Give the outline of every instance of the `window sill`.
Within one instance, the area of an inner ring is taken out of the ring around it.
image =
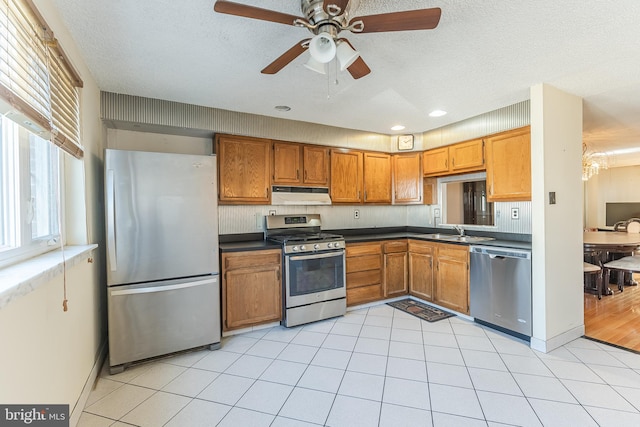
[[[62,250],[58,249],[8,267],[0,269],[0,310],[14,300],[30,293],[59,275],[63,273],[63,255]],[[90,256],[91,252],[97,248],[97,244],[90,245],[68,246],[64,247],[64,260],[66,263],[66,268],[70,268],[85,260]]]

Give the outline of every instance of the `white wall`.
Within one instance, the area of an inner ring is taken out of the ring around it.
[[[0,311],[0,403],[54,403],[69,404],[72,411],[78,401],[98,355],[101,343],[106,339],[105,328],[106,309],[104,283],[102,276],[104,254],[101,246],[95,254],[93,263],[82,263],[68,270],[66,280],[69,304],[68,312],[62,312],[63,277],[58,275],[32,293],[14,300]],[[99,114],[100,92],[67,32],[63,27],[51,1],[35,0],[35,4],[51,28],[84,81],[84,87],[80,90],[82,117],[81,139],[85,149],[84,161],[73,159],[65,154],[65,201],[67,244],[103,243],[102,184],[103,130]]]
[[[106,148],[126,150],[147,151],[188,154],[209,155],[213,153],[213,138],[206,138],[172,135],[147,132],[141,132],[109,128],[107,131],[107,139]]]
[[[585,200],[585,227],[594,228],[601,228],[606,226],[606,219],[605,204],[608,202],[640,202],[640,166],[629,166],[612,168],[600,171],[598,175],[592,177],[584,184]]]
[[[541,83],[531,88],[532,213],[533,338],[532,347],[544,351],[549,351],[584,334],[582,275],[582,225],[579,219],[582,215],[583,199],[581,173],[582,99]],[[556,192],[556,204],[549,204],[549,192]]]

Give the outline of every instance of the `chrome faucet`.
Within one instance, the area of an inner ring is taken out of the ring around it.
[[[463,237],[464,235],[464,228],[462,226],[458,225],[454,225],[453,228],[458,232],[460,237]]]

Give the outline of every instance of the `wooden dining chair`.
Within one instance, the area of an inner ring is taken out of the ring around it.
[[[601,299],[603,292],[603,280],[602,269],[600,266],[585,262],[583,262],[584,284],[584,288],[585,292],[593,293],[595,292],[599,299]],[[591,286],[591,282],[590,278],[595,276],[595,288]]]

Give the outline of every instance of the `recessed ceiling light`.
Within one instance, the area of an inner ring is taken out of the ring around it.
[[[443,116],[447,114],[447,112],[443,110],[435,110],[429,113],[430,118],[431,117],[439,117]]]
[[[397,131],[405,129],[405,126],[401,125],[396,125],[392,127],[391,126],[391,130]]]
[[[287,112],[291,110],[291,107],[284,105],[279,105],[274,107],[277,110],[283,112]]]

